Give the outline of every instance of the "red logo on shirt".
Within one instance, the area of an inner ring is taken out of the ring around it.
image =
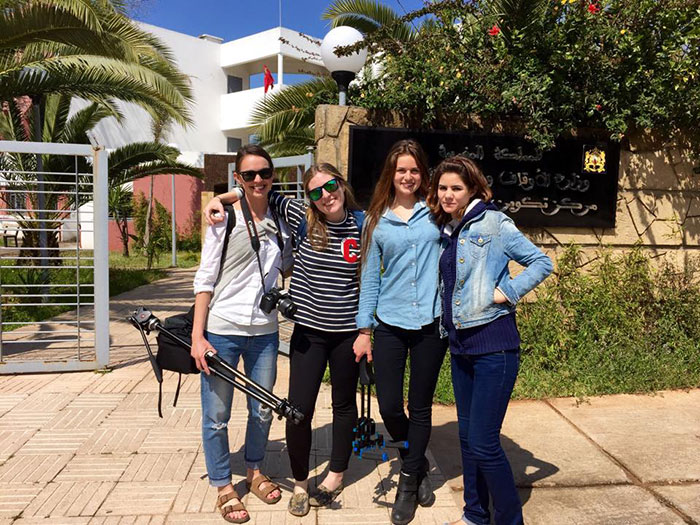
[[[354,263],[358,261],[359,255],[359,244],[357,239],[351,238],[347,238],[342,241],[341,247],[343,258],[350,263]]]

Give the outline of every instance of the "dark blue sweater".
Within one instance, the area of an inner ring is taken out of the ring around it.
[[[440,271],[443,284],[443,324],[448,332],[450,351],[454,354],[461,354],[478,355],[500,351],[517,349],[520,345],[520,339],[516,324],[515,313],[504,315],[486,324],[464,329],[456,329],[453,322],[452,301],[456,279],[456,265],[458,238],[460,232],[466,223],[479,216],[489,209],[498,209],[491,203],[478,202],[463,218],[459,225],[449,235],[445,233],[443,226],[441,234],[445,247],[440,259]]]

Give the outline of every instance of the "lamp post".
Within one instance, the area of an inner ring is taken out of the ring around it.
[[[367,49],[362,49],[346,56],[338,56],[335,51],[339,47],[345,47],[355,44],[363,39],[363,35],[357,30],[351,27],[345,26],[340,26],[331,30],[324,38],[321,45],[321,54],[324,65],[331,73],[331,75],[338,85],[339,89],[339,105],[346,106],[347,89],[349,84],[364,65],[367,57]]]

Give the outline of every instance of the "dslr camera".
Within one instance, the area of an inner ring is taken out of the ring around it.
[[[298,307],[292,302],[292,301],[288,294],[283,292],[278,287],[273,287],[262,296],[260,303],[260,308],[265,314],[270,314],[273,309],[277,308],[280,314],[289,319],[293,319]]]

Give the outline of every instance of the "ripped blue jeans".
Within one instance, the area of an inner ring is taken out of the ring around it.
[[[210,485],[218,487],[226,486],[232,479],[228,427],[230,418],[234,387],[229,383],[216,376],[201,373],[202,435],[206,466]],[[256,336],[219,335],[205,332],[205,337],[217,351],[219,356],[232,366],[237,368],[239,357],[243,357],[245,375],[268,390],[272,390],[276,379],[276,365],[279,342],[278,332]],[[264,459],[273,414],[269,408],[261,406],[260,402],[247,397],[248,416],[245,439],[244,455],[247,468],[259,469]]]

